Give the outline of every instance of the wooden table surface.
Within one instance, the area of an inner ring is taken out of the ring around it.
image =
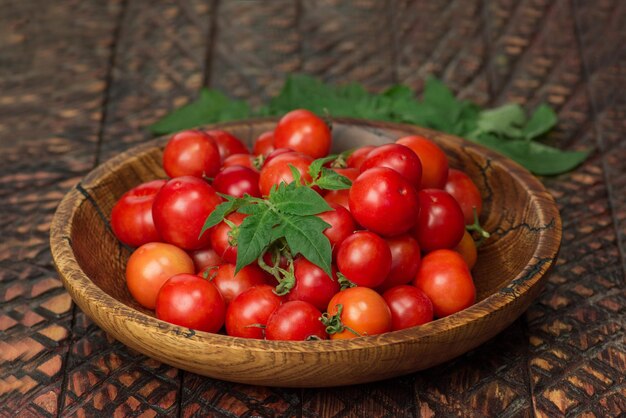
[[[387,0],[159,0],[0,0],[0,416],[304,416],[309,417],[388,416],[561,416],[610,417],[626,414],[626,349],[624,341],[626,241],[626,1],[477,0],[431,1]],[[150,137],[145,126],[194,98],[203,84],[259,105],[278,91],[287,73],[304,72],[332,82],[359,81],[375,92],[400,81],[419,91],[427,74],[438,75],[461,96],[489,106],[515,101],[531,107],[546,100],[559,112],[559,127],[550,135],[549,142],[567,149],[594,149],[592,155],[577,171],[542,180],[556,199],[562,214],[564,233],[560,259],[544,291],[524,316],[492,341],[455,360],[431,370],[373,384],[322,390],[254,387],[201,377],[151,360],[110,339],[71,302],[52,265],[48,241],[50,220],[63,194],[92,168],[119,152]]]

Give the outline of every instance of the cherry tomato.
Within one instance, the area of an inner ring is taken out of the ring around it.
[[[258,171],[255,165],[255,157],[250,154],[231,154],[223,160],[222,167],[223,168],[234,166],[242,166],[250,168],[256,171]]]
[[[156,304],[156,314],[157,318],[177,325],[202,331],[215,333],[219,331],[224,324],[226,307],[223,297],[212,282],[191,274],[178,274],[168,279],[161,288],[158,294]]]
[[[194,262],[195,270],[197,273],[211,267],[218,266],[224,264],[224,260],[218,256],[214,249],[208,247],[203,249],[188,251],[188,253]]]
[[[154,309],[156,305],[157,295],[162,285],[171,277],[177,274],[184,273],[193,274],[195,269],[193,261],[186,252],[176,246],[164,243],[148,243],[141,246],[132,253],[127,262],[125,273],[127,286],[134,299],[141,305],[149,309]]]
[[[263,133],[254,141],[253,148],[253,155],[260,155],[266,156],[274,150],[274,140],[273,131],[268,131]]]
[[[406,285],[400,285],[391,288],[384,292],[383,297],[389,307],[392,317],[392,330],[399,330],[423,324],[433,320],[433,306],[431,301],[422,290],[414,286]]]
[[[265,330],[265,335],[267,340],[279,340],[302,341],[313,339],[328,339],[328,335],[325,330],[325,327],[320,320],[322,313],[316,307],[309,303],[302,301],[288,301],[277,308],[268,320]]]
[[[353,283],[359,286],[374,288],[381,285],[389,273],[391,268],[391,252],[385,240],[379,236],[369,231],[357,231],[343,240],[337,253],[337,266],[340,272],[349,280]]]
[[[267,285],[258,285],[250,288],[242,293],[232,300],[227,309],[225,325],[227,334],[231,336],[250,338],[263,339],[264,334],[263,329],[272,314],[282,302],[282,298],[274,293],[274,287]]]
[[[418,192],[420,209],[415,229],[415,234],[421,249],[425,251],[430,251],[443,248],[451,249],[457,246],[463,236],[465,229],[465,225],[462,210],[454,198],[448,193],[439,189],[423,189]]]
[[[349,156],[346,161],[347,166],[355,169],[360,170],[361,166],[367,157],[370,151],[371,151],[377,147],[371,145],[365,146],[358,148],[352,152]]]
[[[406,179],[417,189],[420,187],[422,172],[422,166],[419,157],[409,148],[403,145],[391,143],[379,146],[368,153],[360,168],[360,173],[375,167],[387,167],[396,171]]]
[[[277,185],[283,182],[288,184],[294,181],[294,178],[290,168],[292,165],[300,174],[302,184],[312,181],[311,177],[308,172],[310,164],[314,160],[310,157],[301,153],[289,152],[275,157],[269,162],[266,162],[260,173],[259,187],[262,195],[268,196],[273,186]]]
[[[222,169],[215,177],[212,184],[217,192],[237,197],[242,197],[247,194],[253,197],[261,197],[259,186],[259,173],[256,171],[250,168],[242,166],[230,166]]]
[[[349,189],[343,189],[341,190],[331,190],[326,192],[323,197],[330,204],[335,203],[343,207],[347,210],[350,211],[349,204]]]
[[[463,212],[466,226],[474,223],[474,208],[479,217],[482,212],[482,200],[480,192],[478,188],[468,175],[462,171],[450,168],[445,186],[445,191],[452,195],[459,204]]]
[[[461,254],[461,255],[467,264],[470,271],[474,266],[477,260],[477,251],[476,244],[470,233],[466,230],[464,233],[463,237],[459,243],[454,249],[456,251]]]
[[[212,177],[219,171],[221,164],[221,160],[218,147],[213,138],[205,133],[197,130],[189,130],[175,134],[168,142],[163,153],[163,167],[168,176],[172,178],[181,176],[208,177]]]
[[[324,235],[329,239],[334,254],[336,253],[342,241],[356,230],[356,226],[350,212],[342,206],[336,203],[329,203],[332,209],[332,210],[316,215],[331,226],[323,231]]]
[[[340,316],[341,322],[345,327],[349,327],[340,332],[330,334],[330,339],[350,339],[358,336],[375,335],[391,331],[392,327],[392,316],[389,308],[382,296],[373,290],[365,287],[353,287],[342,291],[336,294],[329,303],[327,310],[329,315],[333,315],[337,314],[340,306],[342,311]],[[350,329],[356,332],[358,334],[353,333]]]
[[[460,254],[452,250],[442,249],[431,252],[424,257],[413,284],[424,292],[432,302],[435,316],[439,318],[447,316],[462,310],[472,305],[475,301],[476,290],[469,269]]]
[[[199,178],[187,176],[170,179],[161,189],[156,196],[153,205],[152,211],[156,229],[163,240],[186,250],[193,250],[208,247],[210,238],[208,233],[200,234],[207,217],[222,200],[212,187],[205,181]]]
[[[276,157],[283,154],[291,153],[295,153],[297,152],[290,148],[276,148],[278,149],[274,149],[266,156],[265,157],[263,161],[263,167],[268,166],[270,165],[272,160]],[[303,155],[305,154],[299,153]]]
[[[226,223],[224,220],[209,230],[207,234],[209,236],[211,246],[222,259],[227,262],[232,264],[236,264],[237,254],[237,248],[236,236],[237,232],[233,233],[231,225],[229,223],[239,226],[247,216],[238,212],[234,212],[225,217]]]
[[[370,230],[379,234],[387,236],[399,235],[408,231],[414,226],[419,210],[419,204],[416,190],[407,180],[394,170],[384,167],[375,167],[361,173],[349,190],[349,201],[350,211],[357,223]]]
[[[297,256],[294,262],[295,285],[286,296],[286,300],[298,300],[305,301],[313,305],[319,310],[324,311],[332,297],[341,289],[336,274],[336,269],[332,267],[333,277],[328,276],[323,270],[303,257]]]
[[[140,185],[133,188],[121,196],[114,206],[111,212],[111,227],[116,237],[121,241],[126,244],[134,247],[138,247],[146,243],[162,241],[156,229],[152,215],[152,204],[157,193],[166,182],[166,180],[154,180]]]
[[[230,133],[222,130],[208,130],[204,132],[212,137],[215,141],[222,161],[229,156],[233,154],[249,154],[249,151],[245,144],[239,139]]]
[[[235,274],[235,264],[226,263],[219,266],[212,274],[212,280],[224,298],[227,305],[236,297],[248,289],[254,286],[266,284],[270,284],[274,280],[270,275],[254,264],[247,265]]]
[[[391,251],[391,269],[385,280],[376,290],[381,293],[390,288],[399,285],[407,284],[413,280],[419,268],[421,257],[420,249],[416,239],[407,233],[402,235],[385,239]]]
[[[437,188],[441,189],[444,187],[448,173],[448,161],[445,154],[437,144],[421,136],[409,136],[398,139],[395,143],[404,145],[412,149],[419,158],[422,165],[422,175],[420,188]]]
[[[289,148],[301,152],[314,158],[320,158],[328,155],[331,144],[331,132],[325,121],[320,118],[310,111],[302,109],[298,109],[287,113],[279,121],[274,131],[274,148]]]

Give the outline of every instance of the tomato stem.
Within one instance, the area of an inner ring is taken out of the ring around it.
[[[340,290],[344,290],[348,288],[357,287],[357,285],[348,279],[345,275],[340,272],[337,273],[338,282],[340,285]]]
[[[341,315],[343,311],[343,305],[341,304],[336,305],[337,310],[337,314],[331,315],[326,312],[320,317],[320,320],[325,327],[326,332],[330,335],[340,333],[347,330],[355,335],[360,337],[362,335],[350,327],[342,323],[341,319]]]
[[[475,241],[477,246],[481,246],[483,242],[490,237],[490,233],[483,228],[480,224],[478,214],[476,208],[477,207],[473,207],[474,223],[466,226],[467,231],[475,232],[479,235],[479,239]]]

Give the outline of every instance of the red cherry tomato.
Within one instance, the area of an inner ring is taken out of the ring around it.
[[[337,253],[337,266],[340,272],[349,280],[353,283],[359,286],[374,288],[381,285],[385,280],[390,271],[391,265],[391,252],[385,240],[379,236],[369,231],[357,231],[343,240]]]
[[[396,171],[406,179],[417,189],[420,187],[422,172],[422,166],[419,157],[409,148],[400,144],[386,144],[377,147],[368,153],[360,168],[360,173],[375,167],[387,167]]]
[[[454,249],[456,251],[461,254],[461,255],[467,264],[470,271],[476,263],[477,259],[477,249],[476,244],[470,233],[466,230],[464,233],[463,237],[459,243]]]
[[[191,274],[178,274],[167,280],[158,293],[156,304],[156,318],[181,326],[202,331],[215,333],[219,331],[224,323],[226,307],[223,297],[215,286],[209,281]]]
[[[229,156],[233,154],[249,154],[249,151],[245,144],[239,139],[230,133],[222,130],[208,130],[204,132],[212,137],[215,141],[222,161]]]
[[[237,197],[242,197],[247,194],[253,197],[261,197],[259,186],[259,173],[256,171],[250,168],[242,166],[230,166],[222,169],[215,177],[212,184],[217,192]]]
[[[444,187],[448,173],[448,161],[445,154],[437,144],[421,136],[409,136],[398,139],[395,143],[404,145],[412,149],[419,158],[422,165],[422,176],[420,188],[437,188],[441,189]]]
[[[218,256],[214,249],[210,248],[203,248],[203,249],[188,251],[188,253],[194,262],[195,270],[197,273],[202,271],[208,268],[218,266],[224,264],[224,260]]]
[[[420,209],[415,228],[415,234],[421,249],[428,252],[438,249],[446,248],[451,249],[457,246],[463,236],[465,229],[465,225],[461,208],[453,197],[448,193],[439,189],[425,189],[418,192]]]
[[[247,216],[237,212],[233,212],[225,218],[228,222],[222,221],[207,232],[209,236],[211,246],[222,259],[227,262],[232,264],[236,264],[237,254],[236,234],[234,234],[229,223],[239,226]]]
[[[162,285],[171,277],[177,274],[186,273],[193,274],[195,269],[193,261],[186,252],[176,246],[164,243],[147,243],[135,250],[128,259],[125,272],[127,286],[134,299],[145,308],[154,309],[156,305],[157,295]]]
[[[316,307],[309,303],[302,301],[288,301],[277,308],[270,317],[265,328],[265,335],[267,340],[279,340],[302,341],[313,339],[328,339],[328,335],[325,330],[325,327],[320,320],[322,313]]]
[[[276,186],[283,182],[288,184],[294,181],[294,178],[290,168],[292,165],[300,174],[302,184],[312,181],[311,177],[308,172],[310,164],[314,160],[310,157],[301,153],[289,152],[275,157],[268,163],[265,164],[260,173],[259,187],[262,195],[268,196],[273,186]]]
[[[379,234],[387,236],[399,235],[408,231],[414,226],[419,210],[417,192],[410,182],[392,169],[384,167],[375,167],[360,174],[349,190],[349,201],[350,211],[357,223],[370,230]]]
[[[271,161],[276,157],[283,154],[292,154],[297,152],[290,148],[277,148],[279,149],[274,149],[266,156],[265,157],[263,161],[263,167],[265,167],[271,165]],[[299,153],[303,156],[305,154]]]
[[[333,315],[337,314],[340,304],[342,312],[340,318],[343,325],[350,328],[337,333],[330,334],[330,339],[350,339],[358,336],[375,335],[391,331],[392,327],[392,319],[390,310],[383,297],[373,290],[365,287],[353,287],[340,292],[333,297],[329,303],[327,311],[329,315]],[[354,334],[350,329],[354,331],[359,335]]]
[[[337,278],[335,268],[332,268],[333,277],[328,276],[323,270],[303,257],[298,256],[294,262],[295,285],[286,296],[286,300],[298,300],[305,301],[313,305],[319,310],[324,311],[332,297],[341,289]]]
[[[350,211],[349,204],[349,189],[344,189],[340,190],[331,190],[325,193],[323,197],[330,204],[334,203],[339,205],[343,207],[347,210]]]
[[[423,324],[433,320],[433,306],[431,301],[422,290],[416,287],[408,285],[400,285],[391,288],[384,292],[383,297],[390,309],[392,317],[392,330],[399,330]]]
[[[236,297],[251,287],[265,284],[269,284],[274,280],[271,276],[255,264],[251,264],[242,268],[236,275],[235,272],[235,264],[226,263],[221,265],[213,272],[208,274],[210,278],[212,275],[212,281],[220,291],[227,305]]]
[[[232,300],[227,309],[225,325],[227,334],[231,336],[250,338],[262,339],[264,335],[263,329],[272,313],[278,308],[282,302],[282,298],[274,293],[274,287],[267,285],[259,285],[248,289]]]
[[[114,206],[111,212],[111,226],[116,237],[121,241],[126,244],[134,247],[138,247],[146,243],[162,241],[156,229],[152,215],[152,204],[157,193],[166,182],[166,180],[154,180],[140,185],[133,188],[120,197]]]
[[[336,203],[329,203],[332,209],[332,210],[316,215],[331,226],[323,231],[324,235],[328,238],[333,249],[333,253],[336,253],[342,241],[356,230],[356,226],[350,212],[342,206]]]
[[[459,204],[463,212],[466,226],[474,223],[474,208],[479,217],[482,212],[482,200],[480,192],[478,188],[468,175],[462,171],[450,168],[449,171],[447,180],[445,184],[445,191],[452,195]]]
[[[152,211],[156,229],[163,240],[184,249],[193,250],[208,247],[210,237],[208,233],[200,234],[207,217],[222,200],[212,187],[205,181],[197,177],[185,176],[169,180],[161,189],[156,196],[153,205]]]
[[[234,166],[242,166],[250,168],[256,171],[258,171],[255,165],[254,156],[250,154],[231,154],[223,160],[222,167],[223,168]]]
[[[435,316],[439,318],[447,316],[462,310],[472,305],[475,301],[476,290],[469,269],[460,254],[452,250],[442,249],[431,252],[424,257],[413,284],[424,292],[432,302]]]
[[[301,152],[314,158],[320,158],[328,155],[331,144],[331,132],[325,121],[320,118],[308,110],[300,109],[289,112],[282,117],[278,123],[274,131],[274,148],[290,148],[296,151]]]
[[[407,284],[413,280],[419,268],[421,257],[420,249],[416,239],[407,233],[402,235],[385,239],[391,251],[391,269],[385,280],[376,290],[381,293],[390,288],[399,285]]]
[[[255,141],[253,145],[253,155],[260,155],[266,156],[274,150],[274,140],[273,131],[268,131],[261,134]]]
[[[212,177],[219,171],[221,164],[221,160],[218,147],[213,138],[205,133],[197,130],[189,130],[175,134],[168,142],[163,153],[163,167],[168,176],[172,178],[181,176],[208,177]]]
[[[377,147],[372,145],[368,146],[365,146],[358,148],[352,152],[349,156],[346,161],[347,166],[355,169],[360,170],[361,166],[367,157],[370,151],[371,151]]]

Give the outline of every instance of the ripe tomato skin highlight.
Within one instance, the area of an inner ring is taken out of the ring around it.
[[[433,320],[433,307],[432,303],[426,294],[420,289],[414,286],[408,285],[399,285],[389,289],[382,295],[389,307],[392,317],[392,330],[399,330],[423,324]]]
[[[370,288],[374,288],[381,285],[385,280],[391,268],[391,252],[385,240],[379,236],[369,231],[357,231],[343,240],[337,253],[337,266],[339,271],[349,280],[356,285]]]
[[[166,182],[166,180],[154,180],[139,185],[124,193],[116,203],[112,209],[111,214],[111,226],[116,237],[121,241],[126,244],[134,247],[138,247],[149,242],[157,242],[161,240],[154,224],[152,213],[152,204],[157,193]]]
[[[421,259],[421,254],[419,245],[416,239],[408,234],[403,234],[398,236],[385,239],[390,249],[392,262],[390,271],[385,280],[376,290],[381,293],[392,287],[409,283],[414,279],[419,267]]]
[[[461,240],[465,231],[465,224],[462,211],[455,199],[448,193],[439,189],[426,189],[418,191],[420,209],[415,228],[415,234],[421,249],[427,252],[444,248],[451,249],[457,246]]]
[[[344,239],[352,234],[356,230],[356,226],[350,212],[345,208],[339,204],[331,202],[328,204],[331,206],[332,210],[318,214],[317,216],[330,225],[330,227],[324,230],[323,233],[329,240],[334,254],[338,251],[339,246]]]
[[[273,131],[266,131],[259,135],[254,142],[253,147],[253,155],[260,155],[266,156],[274,150],[274,144],[273,146],[274,140]]]
[[[469,268],[459,253],[446,249],[442,249],[426,254],[423,259],[413,284],[424,292],[432,302],[435,316],[440,319],[469,307],[475,302],[476,291]]]
[[[259,186],[259,173],[251,168],[240,166],[230,166],[222,169],[214,178],[212,185],[217,192],[237,197],[242,197],[247,194],[253,197],[261,197]]]
[[[302,184],[312,180],[308,171],[313,159],[307,155],[300,153],[292,152],[288,152],[277,156],[266,162],[260,173],[259,186],[262,196],[268,196],[271,190],[274,185],[278,185],[282,182],[288,184],[294,181],[294,178],[290,168],[290,165],[296,168],[300,174]]]
[[[461,255],[468,266],[470,270],[474,267],[477,260],[477,249],[476,244],[470,233],[466,230],[464,233],[463,237],[459,243],[454,249],[456,251]]]
[[[299,109],[287,113],[280,119],[274,131],[274,148],[289,148],[313,157],[314,159],[323,157],[328,155],[331,145],[331,132],[325,121],[310,111],[303,109]]]
[[[328,339],[328,335],[325,330],[325,327],[320,320],[322,313],[316,307],[309,303],[302,301],[288,301],[278,307],[273,313],[269,319],[265,331],[266,340],[279,340],[304,341],[312,337],[317,337],[317,339]]]
[[[407,180],[394,170],[386,167],[375,167],[361,173],[349,190],[349,203],[350,211],[357,223],[369,230],[385,236],[393,236],[407,232],[414,226],[419,210],[419,202],[415,188]]]
[[[480,192],[478,188],[468,175],[462,171],[450,168],[444,190],[452,195],[459,204],[463,212],[466,226],[474,223],[474,207],[478,216],[482,213],[482,200]]]
[[[195,130],[188,130],[175,134],[168,142],[163,153],[163,167],[168,176],[172,178],[183,176],[192,176],[202,178],[203,176],[212,177],[217,173],[221,165],[221,159],[218,147],[215,141],[212,137],[201,131]]]
[[[239,139],[230,133],[223,130],[206,130],[204,132],[213,138],[217,146],[221,161],[233,154],[249,154],[250,152],[244,143]]]
[[[420,189],[429,188],[437,188],[442,189],[445,185],[448,173],[449,164],[446,156],[440,147],[430,140],[421,136],[414,135],[404,137],[397,140],[396,143],[406,146],[413,150],[420,160],[422,165],[422,176],[420,185]]]
[[[418,156],[409,148],[403,145],[393,143],[379,146],[368,153],[360,168],[360,173],[375,167],[387,167],[396,171],[411,183],[417,189],[420,187],[422,174],[422,165]]]
[[[284,300],[273,292],[274,288],[268,285],[259,285],[248,289],[232,300],[227,309],[225,325],[227,334],[231,336],[260,339],[264,337],[263,329],[257,325],[265,326],[271,315]]]
[[[156,304],[156,318],[181,326],[202,331],[215,333],[219,331],[224,323],[226,307],[223,297],[213,283],[192,274],[178,274],[168,279],[161,288],[158,294]]]
[[[171,179],[165,184],[157,194],[153,203],[152,212],[156,228],[163,241],[170,243],[187,250],[193,250],[207,247],[210,239],[209,234],[205,233],[200,237],[200,232],[207,218],[219,203],[223,200],[208,183],[202,179],[190,176],[184,176]]]
[[[195,270],[193,261],[185,251],[173,245],[164,243],[147,243],[135,250],[128,259],[125,272],[127,286],[134,299],[145,308],[155,309],[158,292],[162,285],[172,276],[183,273],[193,274]]]
[[[189,251],[187,252],[192,259],[194,264],[196,273],[203,271],[208,268],[224,264],[224,260],[218,256],[214,249],[209,247],[201,249]]]
[[[270,284],[273,279],[270,275],[253,263],[244,267],[235,275],[235,264],[226,263],[221,265],[213,272],[209,272],[209,277],[213,276],[212,281],[221,293],[227,305],[236,297],[251,287],[266,284]]]
[[[205,233],[209,235],[211,247],[216,251],[217,255],[227,262],[236,265],[237,253],[238,248],[232,236],[232,229],[230,225],[223,220]],[[247,215],[236,212],[232,212],[225,219],[237,226],[241,225]]]
[[[346,163],[348,167],[354,168],[360,171],[361,166],[367,157],[370,151],[374,150],[376,147],[372,145],[364,146],[358,148],[351,153],[346,160]]]
[[[311,304],[321,311],[324,311],[332,297],[341,289],[336,274],[336,270],[334,266],[332,268],[333,277],[331,279],[323,270],[303,257],[299,256],[294,261],[294,272],[296,280],[295,285],[286,296],[286,300],[293,301],[298,300],[307,302]]]
[[[338,305],[342,306],[341,322],[346,326],[352,329],[362,336],[379,334],[391,331],[392,327],[392,318],[390,309],[382,296],[373,290],[365,287],[353,287],[342,291],[336,294],[329,303],[327,310],[329,315],[335,315],[338,311]],[[347,339],[356,338],[357,336],[349,330],[345,328],[342,332],[331,334],[329,339]]]

